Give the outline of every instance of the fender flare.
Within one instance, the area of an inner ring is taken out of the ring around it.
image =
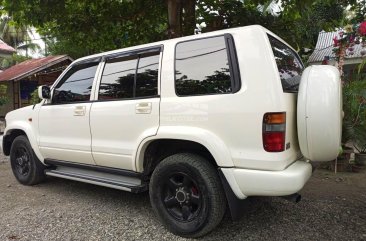
[[[204,129],[195,127],[179,126],[160,126],[158,131],[156,135],[145,138],[140,144],[136,153],[136,156],[132,159],[136,161],[136,172],[142,172],[143,170],[144,153],[149,144],[154,140],[165,139],[181,140],[192,141],[202,145],[208,150],[215,159],[216,163],[219,167],[232,167],[234,166],[229,149],[227,148],[225,143],[216,135],[209,131]]]
[[[44,159],[39,150],[37,139],[37,138],[34,134],[33,128],[28,124],[26,124],[23,122],[22,122],[19,121],[11,123],[8,127],[7,125],[6,129],[4,133],[4,136],[8,135],[12,130],[19,130],[23,131],[26,135],[34,152],[39,160],[43,163],[44,163]]]

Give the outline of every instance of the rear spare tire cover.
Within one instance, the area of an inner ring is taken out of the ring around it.
[[[302,74],[301,81],[299,88],[297,107],[297,123],[299,143],[301,151],[305,158],[314,161],[327,161],[334,160],[338,155],[341,143],[342,113],[342,91],[339,70],[333,66],[319,65],[315,65],[306,68]]]

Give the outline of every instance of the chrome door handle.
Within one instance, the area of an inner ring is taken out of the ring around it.
[[[84,116],[86,112],[86,107],[84,106],[76,106],[74,110],[74,116]]]
[[[138,103],[135,108],[136,114],[150,114],[152,109],[152,103],[150,102],[141,102],[143,103]]]

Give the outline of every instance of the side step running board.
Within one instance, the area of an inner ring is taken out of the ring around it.
[[[77,168],[71,167],[57,166],[56,169],[46,169],[45,172],[46,175],[77,181],[103,186],[120,190],[127,191],[134,193],[139,193],[147,190],[149,186],[145,183],[142,183],[140,178],[124,176],[113,174],[105,173],[94,171]]]

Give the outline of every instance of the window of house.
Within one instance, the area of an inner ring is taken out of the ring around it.
[[[89,101],[94,78],[99,62],[93,62],[93,63],[79,64],[71,68],[57,85],[54,90],[53,95],[52,103],[55,104],[69,103],[85,101]]]
[[[175,81],[176,93],[180,96],[215,94],[223,94],[232,92],[232,83],[230,73],[229,62],[225,38],[224,36],[215,37],[195,40],[178,43],[176,46],[175,67]]]

